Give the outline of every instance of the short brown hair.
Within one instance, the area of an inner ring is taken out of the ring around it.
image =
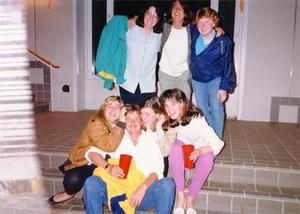
[[[196,25],[200,19],[203,18],[207,18],[211,19],[214,23],[216,27],[219,25],[219,20],[218,13],[213,9],[208,7],[204,7],[204,8],[199,9],[196,14],[196,16],[194,22]]]
[[[126,104],[125,107],[126,108],[125,117],[128,113],[132,113],[135,112],[139,115],[141,115],[140,107],[138,105]]]

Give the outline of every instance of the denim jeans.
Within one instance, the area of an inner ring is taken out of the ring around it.
[[[219,137],[221,140],[223,136],[224,123],[224,119],[225,115],[224,110],[224,103],[220,102],[219,97],[218,99],[217,94],[219,89],[221,78],[219,77],[207,83],[204,83],[193,80],[192,81],[192,86],[195,97],[197,102],[197,106],[202,110],[207,121],[209,125],[213,128],[215,132]]]
[[[172,207],[174,202],[175,192],[175,185],[173,179],[169,178],[162,178],[154,183],[148,188],[144,197],[139,207],[136,208],[136,211],[144,211],[149,210],[153,208],[155,209],[155,213],[160,214],[167,214],[171,213]],[[84,198],[86,209],[87,214],[103,214],[103,209],[102,207],[103,203],[108,204],[107,191],[106,184],[100,177],[96,176],[91,176],[85,181],[84,188]]]

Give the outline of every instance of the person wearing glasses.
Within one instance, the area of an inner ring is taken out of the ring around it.
[[[131,104],[140,105],[148,98],[156,96],[156,66],[158,53],[160,48],[161,38],[161,33],[156,33],[159,29],[159,7],[155,4],[150,4],[142,14],[138,16],[135,26],[128,30],[126,34],[127,52],[126,67],[124,76],[125,82],[119,85],[120,95],[125,104]]]
[[[119,145],[124,134],[124,123],[120,121],[122,113],[123,102],[119,96],[111,96],[106,98],[100,108],[95,114],[91,116],[80,137],[69,153],[69,157],[65,163],[58,168],[64,173],[63,184],[65,190],[52,196],[47,200],[51,204],[55,204],[64,202],[73,198],[77,192],[81,190],[87,177],[91,176],[97,165],[98,164],[90,163],[85,159],[85,153],[90,147],[95,147],[107,152],[114,152]]]

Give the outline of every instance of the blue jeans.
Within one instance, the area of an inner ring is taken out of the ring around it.
[[[162,178],[154,183],[148,188],[144,197],[139,207],[136,208],[136,211],[144,211],[149,210],[153,208],[155,209],[155,213],[160,214],[167,214],[171,213],[172,207],[174,202],[175,192],[175,185],[173,179],[169,178]],[[101,178],[97,176],[91,176],[86,179],[84,186],[84,198],[86,209],[87,214],[103,214],[103,206],[102,208],[103,203],[108,204],[107,190],[105,182]]]
[[[204,83],[193,80],[192,81],[192,86],[195,97],[197,102],[197,106],[202,110],[206,119],[208,123],[214,130],[220,139],[222,139],[223,135],[224,123],[224,119],[225,115],[224,110],[224,103],[220,102],[219,97],[218,99],[217,94],[219,89],[221,78],[219,77],[207,83]]]

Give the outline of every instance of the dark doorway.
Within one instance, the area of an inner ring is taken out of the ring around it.
[[[107,5],[107,1],[103,0],[93,0],[92,3],[92,47],[93,63],[95,58],[98,46],[100,36],[104,27],[106,23],[106,17],[107,9],[106,11]]]
[[[162,12],[165,16],[169,16],[170,8],[174,0],[159,0],[155,1],[147,0],[114,0],[114,14],[119,15],[124,15],[131,16],[139,13],[144,8],[147,3],[153,2],[157,2]],[[95,57],[98,45],[99,40],[102,30],[106,23],[106,16],[107,0],[92,0],[92,33],[93,37],[92,41],[93,59]],[[210,7],[210,0],[189,0],[185,2],[187,2],[194,15],[198,9],[202,7]]]
[[[235,13],[236,1],[234,0],[219,0],[219,6],[218,11],[221,21],[221,25],[224,30],[229,37],[233,40],[234,36],[234,31],[235,17]]]

